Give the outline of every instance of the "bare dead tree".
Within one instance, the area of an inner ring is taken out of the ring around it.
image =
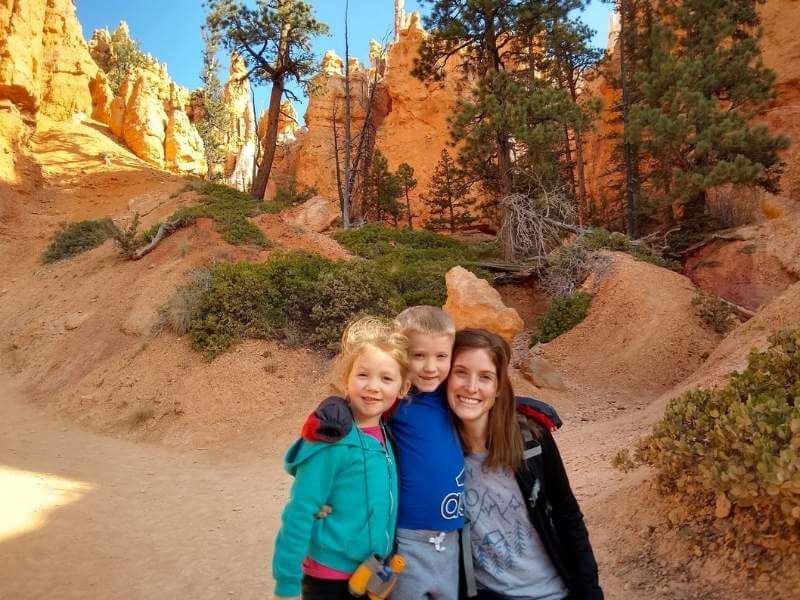
[[[510,259],[531,262],[541,267],[545,265],[548,254],[557,247],[569,232],[581,234],[587,231],[574,225],[576,214],[574,205],[562,187],[550,189],[541,185],[534,195],[514,193],[507,196],[500,201],[506,216],[498,233],[498,237],[504,240],[510,252]]]

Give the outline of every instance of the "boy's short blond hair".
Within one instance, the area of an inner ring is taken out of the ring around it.
[[[446,335],[453,339],[455,338],[456,329],[452,318],[442,308],[424,305],[419,305],[405,309],[395,317],[395,325],[402,334],[407,336],[412,333],[431,335]]]

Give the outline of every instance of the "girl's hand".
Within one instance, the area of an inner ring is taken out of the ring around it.
[[[332,511],[332,506],[325,504],[321,508],[314,516],[315,519],[323,519],[327,517]]]

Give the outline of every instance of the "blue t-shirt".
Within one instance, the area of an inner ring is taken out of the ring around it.
[[[462,528],[463,522],[464,459],[457,432],[446,405],[444,383],[435,392],[416,392],[401,402],[392,419],[390,425],[395,443],[399,474],[399,488],[398,527],[417,530],[453,531]]]

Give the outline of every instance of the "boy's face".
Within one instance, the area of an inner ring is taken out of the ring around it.
[[[421,392],[432,392],[446,379],[450,371],[453,342],[453,337],[446,334],[426,334],[413,332],[408,335],[409,343],[410,375],[411,383]]]

